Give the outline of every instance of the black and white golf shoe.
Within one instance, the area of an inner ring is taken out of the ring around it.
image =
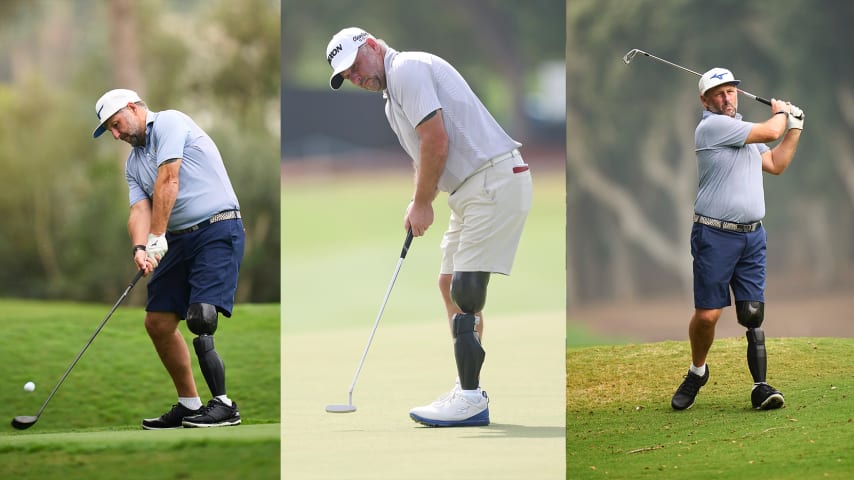
[[[766,383],[761,383],[753,388],[751,395],[752,404],[754,409],[761,410],[768,410],[780,408],[784,406],[785,401],[782,393],[772,387]]]
[[[203,412],[203,407],[196,410],[192,410],[179,403],[174,405],[171,410],[156,418],[143,419],[142,424],[142,428],[148,430],[156,430],[167,429],[182,428],[182,422],[185,417],[193,415],[197,415]]]
[[[694,403],[696,397],[701,387],[707,383],[709,378],[709,368],[707,364],[705,373],[702,377],[689,371],[681,385],[680,385],[672,398],[671,405],[674,410],[684,410],[690,408]]]
[[[197,427],[201,428],[210,427],[233,426],[241,423],[241,419],[236,402],[232,401],[232,405],[230,407],[217,398],[213,398],[202,408],[200,413],[192,416],[188,416],[183,419],[182,426],[190,428]]]

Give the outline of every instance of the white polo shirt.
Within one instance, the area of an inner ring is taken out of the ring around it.
[[[507,134],[495,120],[454,67],[440,57],[425,52],[398,52],[388,47],[384,58],[387,88],[383,93],[386,100],[385,112],[390,125],[404,149],[416,164],[420,167],[420,144],[415,128],[426,116],[437,109],[441,109],[449,144],[448,157],[438,185],[440,191],[453,192],[476,170],[490,159],[522,146]]]

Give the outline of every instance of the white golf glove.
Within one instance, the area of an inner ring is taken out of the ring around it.
[[[148,234],[148,241],[146,247],[146,257],[151,260],[154,269],[158,266],[159,262],[168,251],[168,245],[164,234],[160,235]]]
[[[802,130],[804,122],[805,116],[804,112],[798,107],[790,103],[789,113],[787,116],[787,129],[791,129],[793,128]]]

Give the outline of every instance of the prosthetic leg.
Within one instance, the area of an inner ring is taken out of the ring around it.
[[[485,426],[490,424],[487,395],[479,389],[479,374],[485,358],[485,352],[481,346],[476,329],[478,320],[475,314],[481,311],[485,304],[487,286],[490,274],[486,272],[454,272],[451,283],[451,298],[462,312],[453,316],[451,329],[454,343],[454,351],[461,388],[428,405],[411,409],[410,416],[416,422],[436,427]]]
[[[465,390],[476,390],[479,386],[479,374],[485,358],[485,354],[475,329],[478,319],[474,316],[484,308],[486,297],[486,289],[491,275],[487,272],[455,272],[452,279],[451,290],[451,297],[463,313],[454,315],[452,329],[455,356],[461,388]]]
[[[241,419],[236,402],[231,401],[226,395],[225,368],[221,359],[214,347],[213,335],[217,329],[218,313],[214,305],[202,303],[194,303],[189,306],[186,319],[189,330],[198,336],[192,341],[198,359],[201,370],[213,397],[200,414],[184,418],[181,424],[185,427],[212,427],[234,425],[241,424]]]
[[[765,338],[764,331],[760,327],[764,319],[764,303],[753,301],[735,302],[737,318],[738,323],[747,328],[746,336],[747,340],[747,360],[749,369],[755,384],[766,382],[767,362],[767,357],[765,345]]]
[[[189,306],[186,320],[189,330],[198,336],[192,341],[199,362],[200,368],[213,397],[225,395],[226,391],[225,380],[225,368],[221,359],[215,350],[213,335],[217,329],[218,319],[218,313],[214,305],[199,303],[195,303]]]
[[[781,393],[766,383],[767,361],[764,330],[760,327],[764,319],[764,303],[756,301],[735,301],[738,322],[747,328],[746,336],[747,340],[747,359],[749,370],[754,381],[754,385],[751,395],[752,404],[755,409],[765,410],[779,408],[784,405],[784,397]]]

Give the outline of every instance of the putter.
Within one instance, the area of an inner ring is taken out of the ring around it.
[[[112,308],[89,339],[83,348],[74,359],[53,389],[35,416],[17,416],[11,421],[11,425],[16,429],[23,430],[32,426],[37,422],[47,405],[71,371],[81,357],[97,335],[100,332],[119,305],[125,298],[143,274],[143,270],[139,270]]]
[[[657,61],[693,74],[702,78],[702,74],[687,68],[671,62],[651,54],[639,49],[632,49],[623,56],[623,61],[628,65],[634,57],[638,54],[642,55]],[[739,93],[744,95],[766,105],[771,106],[771,102],[764,98],[752,94],[741,89],[737,89]],[[802,116],[797,118],[801,120]]]
[[[349,413],[357,411],[352,402],[353,391],[376,331],[379,322],[404,259],[407,253],[413,238],[412,230],[410,229],[407,235],[398,261],[391,280],[380,308],[361,358],[349,389],[348,396],[348,404],[332,404],[326,406],[326,411],[330,413]]]

